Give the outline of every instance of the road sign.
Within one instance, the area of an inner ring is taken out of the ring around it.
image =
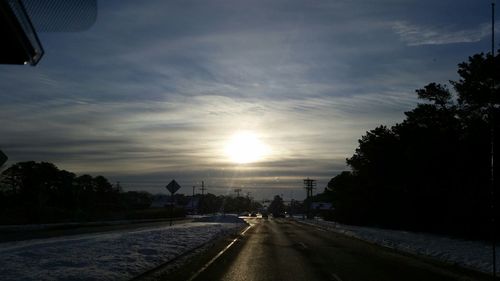
[[[0,166],[1,166],[7,161],[8,157],[0,150]]]
[[[174,180],[173,180],[166,186],[167,190],[168,190],[173,194],[181,188],[181,186]]]

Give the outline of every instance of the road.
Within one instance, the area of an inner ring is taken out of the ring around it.
[[[241,239],[210,264],[194,278],[198,281],[216,280],[227,281],[262,280],[331,280],[335,281],[346,280],[491,280],[488,276],[478,273],[443,264],[438,262],[399,253],[352,238],[295,222],[287,219],[260,219],[252,218],[246,220],[252,225]]]

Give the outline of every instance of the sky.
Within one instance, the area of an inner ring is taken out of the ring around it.
[[[458,78],[456,65],[476,53],[490,51],[491,1],[379,0],[363,1],[341,0],[223,0],[143,1],[97,1],[95,21],[84,23],[77,17],[72,25],[42,21],[33,14],[33,22],[46,53],[36,67],[0,65],[0,149],[10,157],[7,166],[22,161],[46,161],[77,174],[103,175],[115,184],[118,180],[125,190],[143,190],[154,193],[166,193],[164,186],[174,178],[182,187],[178,193],[189,194],[204,181],[208,193],[234,195],[236,187],[258,200],[282,194],[285,199],[303,199],[306,195],[302,180],[307,177],[318,180],[316,192],[321,192],[331,178],[348,168],[344,162],[357,148],[357,141],[365,132],[382,124],[390,126],[402,121],[404,113],[418,105],[415,90],[431,82],[445,83]],[[255,152],[249,143],[243,150],[256,157],[249,163],[236,163],[227,150],[237,133],[251,135],[264,150]]]

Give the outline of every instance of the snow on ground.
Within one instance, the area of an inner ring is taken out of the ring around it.
[[[0,243],[0,280],[128,280],[133,277],[200,246],[217,237],[236,231],[244,225],[242,220],[237,221],[232,218],[212,219],[216,222],[196,222],[167,226],[81,235],[13,242]]]
[[[419,255],[425,255],[449,263],[489,273],[492,272],[492,246],[486,242],[482,241],[471,241],[424,233],[420,233],[404,231],[347,225],[343,225],[335,222],[318,220],[305,220],[296,218],[300,222],[317,226],[336,232],[394,249]],[[500,262],[497,256],[497,272],[500,272]],[[499,253],[500,249],[498,245],[495,250]]]

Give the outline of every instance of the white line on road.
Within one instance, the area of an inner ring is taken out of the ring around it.
[[[231,247],[239,238],[240,237],[235,237],[237,238],[234,238],[230,244],[229,244],[214,257],[199,270],[192,276],[187,280],[190,281],[191,281],[195,279],[196,278],[214,262]],[[250,225],[240,234],[243,235],[254,225]]]

